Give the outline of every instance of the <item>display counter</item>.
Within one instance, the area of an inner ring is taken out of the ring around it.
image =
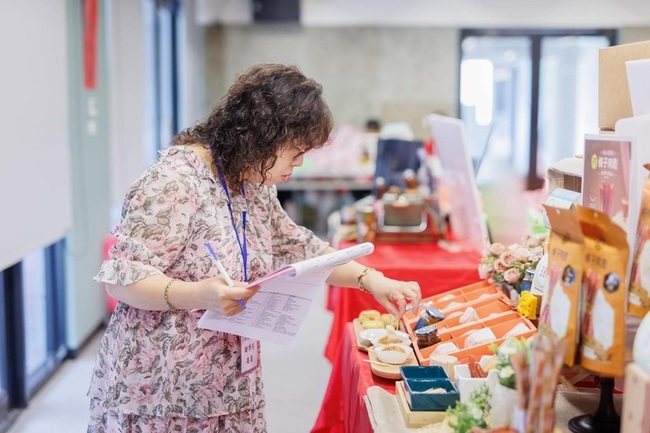
[[[313,433],[341,433],[345,432],[364,433],[373,431],[363,398],[366,394],[369,387],[377,385],[394,394],[395,390],[395,381],[381,378],[372,374],[369,364],[363,360],[368,360],[368,354],[357,350],[355,332],[351,322],[343,325],[339,343],[336,349],[330,378],[318,418],[312,430]]]
[[[382,272],[388,277],[400,280],[419,282],[423,298],[479,281],[478,268],[479,254],[472,252],[449,252],[435,243],[376,243],[374,252],[357,260],[358,262]],[[331,330],[325,350],[325,356],[333,362],[346,324],[351,322],[364,309],[377,309],[383,312],[384,308],[372,296],[359,290],[335,287],[329,287],[328,307],[334,314]],[[342,242],[339,248],[344,248],[355,244],[350,242]]]
[[[336,352],[328,385],[317,420],[311,431],[313,433],[369,433],[374,431],[364,399],[368,392],[369,387],[378,386],[395,395],[395,381],[378,377],[372,373],[370,364],[366,362],[369,358],[368,354],[357,349],[355,330],[352,323],[348,323],[343,328],[340,343]],[[572,391],[560,386],[557,396],[555,407],[555,424],[558,430],[569,433],[568,420],[575,416],[588,413],[593,413],[598,405],[599,393],[597,389],[590,389],[582,388]],[[614,399],[616,410],[621,414],[622,394],[615,394]]]

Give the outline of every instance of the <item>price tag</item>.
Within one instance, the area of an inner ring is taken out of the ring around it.
[[[241,363],[241,373],[244,374],[249,372],[257,367],[259,362],[258,340],[245,337],[240,337]]]

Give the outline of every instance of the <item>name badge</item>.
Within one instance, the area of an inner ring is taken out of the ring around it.
[[[241,361],[241,373],[244,374],[249,372],[254,369],[258,366],[259,359],[258,342],[257,340],[245,337],[240,337]]]

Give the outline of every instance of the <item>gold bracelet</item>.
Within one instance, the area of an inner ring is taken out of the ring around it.
[[[178,279],[174,278],[172,278],[167,284],[165,287],[164,292],[164,300],[167,306],[169,311],[175,314],[176,313],[178,312],[178,309],[173,306],[169,301],[169,297],[168,295],[169,289],[171,285],[174,281],[178,281]]]
[[[369,272],[374,271],[376,270],[374,269],[369,267],[365,267],[359,274],[358,279],[357,277],[358,289],[360,290],[367,293],[371,293],[370,292],[367,287],[364,286],[363,279]]]

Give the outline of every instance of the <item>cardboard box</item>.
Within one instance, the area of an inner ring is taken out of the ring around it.
[[[614,131],[617,120],[633,116],[631,100],[629,89],[625,62],[631,60],[650,59],[650,41],[627,44],[599,49],[599,127],[601,131]]]
[[[621,416],[621,433],[650,433],[650,374],[634,363],[629,363],[626,368],[622,413]]]

